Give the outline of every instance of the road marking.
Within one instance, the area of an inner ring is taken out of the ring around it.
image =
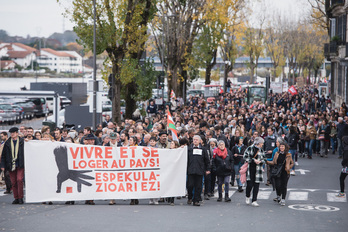
[[[320,205],[304,204],[298,204],[294,205],[289,205],[288,207],[291,209],[305,211],[325,212],[330,212],[339,211],[340,209],[336,207],[328,206],[324,205]]]
[[[294,170],[300,172],[301,175],[305,175],[307,171],[308,172],[311,172],[309,170],[299,169]]]
[[[272,192],[270,191],[261,191],[258,193],[258,197],[256,198],[261,199],[262,199],[266,200],[269,199],[270,196]]]
[[[236,191],[233,190],[229,190],[229,195],[230,199],[231,197]],[[218,198],[218,192],[215,192],[214,195],[214,197]],[[222,192],[223,195],[223,199],[224,197],[225,192],[223,190],[223,194]]]
[[[327,201],[332,202],[347,202],[346,196],[342,197],[337,197],[337,195],[336,197],[337,193],[327,193]]]
[[[289,200],[297,200],[304,201],[308,200],[308,192],[290,192],[288,199]]]

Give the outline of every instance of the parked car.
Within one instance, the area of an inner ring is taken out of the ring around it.
[[[59,111],[58,116],[58,121],[56,126],[60,128],[63,128],[65,123],[65,109],[63,109]],[[55,119],[54,115],[49,115],[51,116],[48,116],[46,121],[53,122],[55,121]]]
[[[64,96],[59,96],[60,100],[60,104],[62,109],[64,109],[66,106],[71,105],[71,100]]]
[[[64,96],[59,96],[58,103],[59,103],[58,108],[58,110],[64,109],[66,106],[71,105],[71,100]],[[49,112],[53,112],[54,102],[54,98],[52,97],[46,97],[46,100]]]
[[[28,102],[18,102],[14,103],[14,105],[18,105],[18,106],[22,107],[23,111],[23,117],[24,119],[28,119],[31,120],[35,115],[35,111],[38,111],[34,108],[36,107],[34,103],[30,101],[26,101]]]
[[[46,116],[49,113],[48,108],[46,101],[46,99],[42,97],[43,98],[29,98],[29,100],[35,104],[35,116],[38,117]]]
[[[22,119],[24,118],[24,114],[22,113],[24,113],[23,108],[15,104],[13,104],[11,105],[12,109],[12,112],[15,113],[15,118],[16,116],[15,122],[17,123],[21,123]]]
[[[2,103],[0,103],[0,122],[3,123],[8,123],[10,125],[14,124],[16,120],[16,114],[13,110],[10,104]]]

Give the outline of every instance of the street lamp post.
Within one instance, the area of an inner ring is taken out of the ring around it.
[[[93,0],[94,21],[93,32],[93,114],[92,125],[94,130],[96,127],[97,120],[96,109],[96,100],[97,102],[96,93],[96,86],[97,88],[96,81],[96,0]]]

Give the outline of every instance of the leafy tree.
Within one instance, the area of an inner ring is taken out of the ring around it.
[[[141,69],[140,61],[144,52],[145,44],[148,38],[147,32],[149,23],[156,12],[156,0],[96,0],[96,34],[97,42],[96,44],[97,54],[107,51],[108,59],[105,63],[110,63],[112,72],[115,78],[113,88],[114,88],[113,109],[113,120],[117,122],[121,122],[120,108],[121,90],[125,90],[126,110],[126,117],[130,118],[136,107],[136,101],[137,91],[145,86],[137,86],[136,78],[143,77],[140,73]],[[74,0],[72,8],[66,11],[72,17],[72,21],[77,25],[73,28],[79,38],[78,42],[89,50],[93,49],[93,1],[87,0]]]
[[[192,56],[193,43],[203,22],[202,19],[202,15],[204,15],[204,6],[207,0],[161,0],[158,6],[159,14],[155,19],[152,27],[158,54],[165,69],[168,81],[168,97],[171,89],[178,95],[186,96],[182,83],[186,83],[187,78],[187,74],[193,61]]]

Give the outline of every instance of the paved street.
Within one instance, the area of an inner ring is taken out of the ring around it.
[[[26,127],[33,127],[35,131],[42,128],[42,123],[45,119],[45,117],[37,118],[36,117],[31,120],[26,120],[28,119],[22,120],[22,122],[21,123],[12,125],[5,124],[1,124],[0,126],[0,130],[8,130],[12,127],[16,126],[17,127],[22,126],[22,125]]]
[[[0,219],[0,230],[11,231],[115,231],[115,229],[122,231],[221,231],[227,229],[266,231],[274,230],[287,231],[345,231],[348,225],[347,216],[348,212],[347,199],[334,197],[339,188],[340,159],[330,153],[329,158],[314,157],[312,161],[300,157],[297,175],[290,178],[286,206],[282,207],[272,201],[276,193],[262,183],[258,201],[261,206],[257,208],[245,205],[245,194],[237,192],[235,187],[231,189],[232,203],[217,202],[215,197],[206,202],[200,207],[187,206],[186,199],[175,200],[175,206],[164,204],[153,206],[148,205],[148,200],[140,200],[140,206],[130,206],[129,201],[117,200],[117,205],[109,206],[107,201],[97,201],[95,206],[84,205],[83,202],[77,202],[77,205],[68,206],[60,202],[56,202],[52,205],[34,204],[12,205],[12,196],[4,195],[2,189],[0,193],[1,214]]]

